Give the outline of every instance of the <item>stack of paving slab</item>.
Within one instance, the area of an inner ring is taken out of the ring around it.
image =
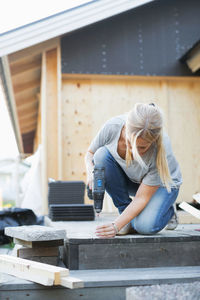
[[[48,187],[48,194],[49,212],[49,216],[52,221],[89,221],[94,220],[94,210],[93,205],[84,205],[85,182],[81,181],[52,181],[54,182],[49,182]]]
[[[85,184],[83,181],[54,181],[48,183],[48,201],[49,205],[54,204],[84,204],[84,200]]]
[[[30,260],[57,266],[59,263],[59,258],[60,254],[59,247],[64,246],[64,239],[66,239],[66,231],[62,229],[58,229],[52,228],[45,226],[33,225],[29,225],[31,226],[27,226],[9,227],[5,228],[5,234],[13,238],[13,242],[15,243],[15,247],[13,251],[13,255],[22,258]]]

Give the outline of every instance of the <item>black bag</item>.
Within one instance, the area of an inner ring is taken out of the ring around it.
[[[8,208],[10,209],[5,209],[1,211],[0,212],[0,245],[10,243],[12,240],[12,238],[4,235],[4,231],[5,227],[12,227],[26,225],[43,225],[44,223],[44,218],[42,217],[37,217],[31,209],[15,208]]]

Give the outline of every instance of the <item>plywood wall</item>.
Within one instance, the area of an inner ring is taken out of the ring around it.
[[[163,109],[165,117],[165,127],[170,136],[175,155],[180,164],[184,180],[178,201],[191,201],[193,193],[200,191],[200,140],[199,136],[200,130],[200,86],[198,81],[185,80],[153,79],[155,80],[131,78],[127,79],[119,78],[114,79],[102,78],[80,79],[64,77],[62,83],[62,130],[63,136],[62,140],[63,154],[63,179],[68,180],[86,180],[86,175],[84,161],[84,156],[91,141],[105,121],[111,117],[117,115],[122,114],[130,110],[136,102],[155,102]]]

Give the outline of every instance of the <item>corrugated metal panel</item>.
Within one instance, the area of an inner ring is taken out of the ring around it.
[[[75,8],[63,12],[41,20],[8,32],[0,35],[0,57],[4,56],[39,43],[50,39],[73,31],[113,16],[124,12],[137,7],[156,0],[96,0]]]

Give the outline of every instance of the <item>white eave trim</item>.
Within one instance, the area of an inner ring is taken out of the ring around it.
[[[22,153],[24,152],[23,147],[22,138],[20,132],[18,119],[15,101],[14,96],[13,88],[11,78],[10,70],[7,56],[5,56],[1,58],[1,59],[3,71],[3,75],[2,76],[4,77],[2,81],[6,95],[5,95],[11,120],[13,127],[19,152]]]
[[[97,0],[85,4],[76,8],[63,12],[17,29],[6,33],[0,36],[0,57],[4,56],[34,45],[56,37],[73,31],[100,21],[124,12],[142,5],[143,5],[156,0]]]

